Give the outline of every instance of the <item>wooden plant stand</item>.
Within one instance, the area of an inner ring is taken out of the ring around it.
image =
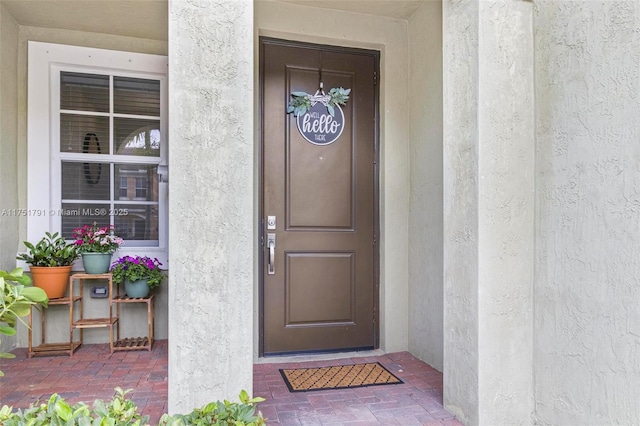
[[[120,308],[121,304],[127,304],[146,303],[147,307],[147,337],[121,338],[120,335],[120,324],[119,321],[116,328],[117,334],[117,339],[114,343],[112,351],[131,350],[146,350],[151,351],[154,339],[154,324],[155,318],[154,295],[152,294],[145,298],[129,298],[124,295],[117,294],[112,301],[116,306],[116,315],[120,318]]]
[[[32,305],[28,317],[28,358],[35,356],[64,355],[71,355],[81,346],[81,341],[73,341],[73,330],[70,327],[70,337],[68,342],[50,343],[46,343],[46,308],[40,309],[41,313],[41,343],[37,346],[32,346],[33,334],[32,330],[33,326],[32,313],[36,307]],[[69,324],[72,324],[72,305],[77,302],[81,303],[82,296],[72,296],[56,299],[50,299],[48,303],[48,307],[57,306],[66,306],[69,310]]]
[[[32,346],[33,335],[32,330],[33,324],[32,315],[34,306],[31,307],[28,318],[28,357],[51,355],[72,355],[83,343],[83,329],[100,328],[109,328],[109,343],[111,352],[127,350],[146,350],[151,351],[154,339],[154,323],[155,319],[154,294],[144,298],[129,298],[119,293],[114,294],[114,290],[112,274],[90,274],[78,273],[70,276],[69,291],[69,297],[57,299],[50,299],[48,304],[49,308],[41,309],[41,343],[37,346]],[[82,301],[84,292],[84,283],[88,280],[108,280],[108,290],[109,316],[101,318],[85,318]],[[147,337],[120,338],[120,305],[134,303],[147,303]],[[69,313],[69,342],[46,343],[45,327],[46,323],[46,312],[51,306],[67,306]],[[79,339],[74,341],[74,331],[79,329]],[[116,329],[116,338],[114,341],[114,325]],[[114,316],[114,304],[116,312]]]

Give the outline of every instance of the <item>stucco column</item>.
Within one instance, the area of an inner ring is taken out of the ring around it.
[[[253,312],[253,90],[253,0],[169,0],[169,7],[169,239],[169,412],[188,412],[193,408],[218,399],[236,400],[241,388],[252,394]]]
[[[459,1],[445,0],[443,5],[444,137],[444,401],[446,407],[466,424],[530,424],[533,410],[532,357],[532,309],[534,217],[534,121],[532,4],[521,0],[483,1]]]

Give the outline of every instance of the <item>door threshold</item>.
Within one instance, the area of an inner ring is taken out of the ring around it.
[[[371,357],[385,355],[384,351],[380,349],[376,349],[374,350],[351,351],[345,352],[321,353],[312,354],[314,353],[291,354],[285,355],[271,355],[267,357],[259,357],[254,360],[254,364],[286,363],[293,362],[321,361],[350,358]]]

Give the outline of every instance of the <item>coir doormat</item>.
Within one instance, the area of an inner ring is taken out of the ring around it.
[[[392,384],[399,384],[404,383],[379,363],[369,363],[339,366],[315,368],[280,369],[281,374],[290,391],[295,392],[334,389],[352,388],[379,385]]]

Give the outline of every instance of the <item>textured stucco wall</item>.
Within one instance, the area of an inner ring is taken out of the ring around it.
[[[640,245],[640,119],[640,4],[636,1],[536,1],[535,22],[536,114],[537,136],[537,213],[535,327],[536,412],[538,424],[568,425],[583,424],[640,424],[640,312],[639,307]]]
[[[409,19],[409,86],[410,108],[410,200],[409,223],[409,303],[409,351],[442,372],[443,365],[443,236],[442,101],[442,2],[430,1],[421,6]]]
[[[17,191],[17,206],[27,209],[27,49],[28,41],[37,41],[97,48],[166,55],[167,51],[167,42],[77,31],[23,26],[19,26],[19,38],[15,41],[18,52],[16,61],[17,67],[17,138],[14,142],[16,151],[18,176],[17,182],[13,183],[12,190]],[[156,339],[166,339],[168,335],[167,314],[168,287],[164,285],[156,291],[156,307],[155,335]],[[52,321],[48,321],[47,340],[51,342],[64,340],[68,334],[68,313],[66,319],[63,312],[50,310]],[[146,312],[140,312],[134,308],[129,319],[122,321],[121,326],[122,335],[127,336],[142,335],[146,334]],[[16,232],[14,242],[6,241],[2,233],[3,256],[5,248],[13,243],[11,257],[15,259],[15,252],[25,250],[22,241],[27,240],[27,216],[21,216],[15,226]],[[108,333],[103,330],[92,330],[84,335],[86,343],[108,343]],[[104,312],[104,300],[85,298],[85,312]],[[17,347],[27,347],[27,330],[20,325],[17,340]],[[39,329],[34,328],[34,339],[39,339]],[[0,187],[6,186],[3,178]],[[140,331],[141,323],[145,328]],[[4,136],[0,144],[5,142]],[[39,318],[36,313],[35,321]]]
[[[15,255],[18,243],[18,218],[1,214],[3,209],[14,209],[18,207],[17,173],[18,169],[17,154],[17,73],[18,39],[19,30],[17,24],[0,4],[0,160],[2,164],[0,168],[0,243],[0,269],[11,270],[15,267]],[[0,339],[0,352],[7,350],[15,344],[16,339],[7,337],[3,335]]]
[[[389,352],[407,350],[408,346],[408,262],[407,258],[408,248],[409,167],[408,70],[407,21],[376,16],[275,2],[257,0],[255,4],[256,39],[258,35],[334,45],[381,50],[380,103],[381,160],[380,181],[380,247],[381,253],[380,276],[380,340],[381,348]]]
[[[479,2],[479,128],[478,241],[479,377],[479,423],[489,425],[530,424],[533,410],[532,331],[532,305],[534,258],[534,97],[532,3],[526,1],[499,0]]]
[[[169,411],[186,412],[209,401],[237,396],[241,389],[252,390],[254,250],[253,203],[254,144],[253,133],[253,0],[171,0],[169,4],[169,76],[170,128],[169,163],[171,178],[169,193],[170,262],[169,325]]]
[[[478,2],[443,0],[443,185],[444,207],[443,212],[444,266],[444,403],[446,408],[467,424],[477,424],[478,420],[478,288],[478,172],[479,143],[477,110],[479,93],[478,62]]]
[[[530,424],[533,410],[532,327],[534,191],[534,119],[532,5],[528,2],[504,0],[474,2],[444,1],[444,163],[445,349],[444,370],[445,406],[467,424]]]

